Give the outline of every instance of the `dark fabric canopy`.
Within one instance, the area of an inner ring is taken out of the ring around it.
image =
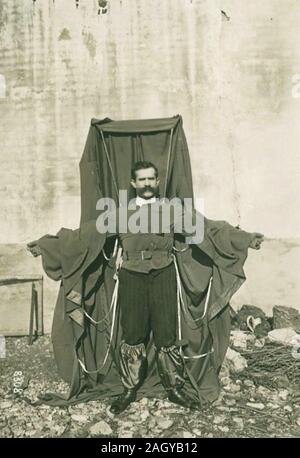
[[[93,119],[89,131],[83,154],[80,162],[81,184],[81,223],[97,217],[99,213],[96,209],[96,201],[102,197],[112,197],[117,203],[119,190],[127,190],[129,198],[135,197],[134,191],[130,184],[131,168],[134,162],[141,160],[151,161],[158,167],[160,178],[160,194],[170,198],[177,196],[182,198],[187,197],[193,197],[193,188],[190,161],[186,139],[182,126],[182,119],[179,115],[171,118],[153,120],[125,121],[112,121],[107,118],[101,121]]]
[[[41,249],[44,269],[53,280],[62,280],[54,316],[52,334],[55,356],[60,375],[72,385],[66,398],[53,394],[44,396],[43,401],[53,405],[63,405],[118,394],[123,391],[117,369],[119,363],[116,349],[122,337],[118,307],[111,308],[115,285],[115,257],[112,257],[114,242],[96,231],[95,221],[100,212],[96,210],[96,202],[101,197],[112,197],[118,204],[118,190],[127,189],[130,198],[134,197],[130,184],[131,167],[137,160],[149,160],[158,166],[160,178],[160,197],[194,198],[193,191],[190,158],[180,115],[171,118],[129,121],[92,120],[80,165],[81,181],[81,219],[80,228],[76,230],[63,229],[55,236],[43,236],[38,242]],[[233,227],[224,221],[205,220],[204,241],[198,245],[187,245],[179,238],[175,240],[175,258],[181,285],[180,320],[179,338],[187,343],[182,349],[188,373],[186,388],[194,398],[204,401],[214,401],[219,395],[218,373],[228,346],[230,329],[229,300],[245,280],[243,268],[252,234]],[[161,395],[163,391],[156,368],[152,335],[147,345],[149,368],[148,377],[139,391],[139,397]]]

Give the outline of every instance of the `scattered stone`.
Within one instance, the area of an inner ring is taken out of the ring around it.
[[[228,348],[226,355],[226,362],[228,365],[230,373],[231,372],[235,374],[238,373],[242,372],[245,368],[247,368],[247,360],[236,351],[230,348]]]
[[[258,410],[262,410],[266,407],[265,406],[263,403],[259,403],[249,402],[245,404],[248,406],[254,408]]]
[[[139,404],[142,406],[147,405],[149,400],[147,400],[149,399],[145,397],[143,398],[140,400],[139,399]]]
[[[272,382],[279,388],[287,388],[291,385],[290,384],[288,377],[285,375],[277,375],[273,377],[272,378]]]
[[[127,429],[133,428],[134,424],[133,422],[120,419],[120,423],[122,427],[122,428]]]
[[[149,430],[153,430],[151,429],[155,428],[156,424],[156,420],[152,418],[151,418],[148,424],[148,425]]]
[[[107,423],[104,421],[100,421],[91,426],[91,427],[89,430],[91,436],[106,436],[111,435],[113,431],[112,430],[108,423]]]
[[[291,435],[291,437],[298,437],[296,438],[300,437],[300,428],[295,428],[290,431]]]
[[[234,406],[236,404],[236,400],[234,399],[226,399],[225,402],[226,405],[229,406]]]
[[[192,432],[185,430],[182,431],[182,436],[180,437],[185,438],[195,438],[195,434],[192,433]]]
[[[235,347],[243,349],[247,349],[247,342],[251,340],[251,341],[255,342],[255,336],[249,334],[244,331],[236,330],[238,331],[231,331],[230,342],[231,345]]]
[[[79,415],[73,414],[72,416],[71,414],[71,419],[76,422],[82,423],[86,423],[88,421],[88,417],[84,415]]]
[[[235,397],[237,394],[241,389],[240,385],[236,385],[232,383],[228,384],[230,385],[224,386],[224,390],[226,391],[226,395],[233,395]]]
[[[257,386],[256,393],[264,397],[270,397],[271,393],[271,392],[272,391],[267,388],[263,386],[259,386],[258,388]]]
[[[13,405],[14,404],[10,401],[3,401],[2,403],[1,401],[0,408],[3,409],[7,409],[12,407]]]
[[[283,345],[290,346],[295,346],[299,345],[300,347],[300,335],[295,332],[292,328],[283,328],[279,329],[273,329],[275,330],[269,332],[268,335],[269,340]]]
[[[150,415],[149,411],[147,410],[143,411],[142,411],[140,415],[140,417],[141,421],[145,421]]]
[[[221,384],[224,388],[230,385],[231,381],[230,377],[220,377],[220,379],[219,379]]]
[[[254,344],[254,347],[259,348],[263,348],[265,345],[266,339],[264,338],[260,338],[256,339],[256,340]]]
[[[157,426],[161,429],[165,430],[170,428],[173,425],[174,421],[170,419],[164,418],[157,418],[156,420]]]
[[[128,430],[120,430],[118,433],[118,438],[133,438],[133,432]]]
[[[14,435],[11,429],[7,426],[5,428],[1,429],[1,438],[13,438],[14,436]]]
[[[241,386],[238,384],[232,384],[231,387],[231,393],[237,393],[241,390]]]
[[[7,420],[6,417],[2,417],[2,419],[0,416],[0,429],[4,428],[7,424]]]
[[[218,406],[216,407],[219,411],[226,412],[230,412],[230,408],[228,407],[222,406]]]
[[[291,328],[300,334],[300,315],[298,310],[292,307],[284,306],[279,306],[277,305],[273,307],[273,329],[287,328]]]
[[[244,422],[242,418],[238,417],[233,417],[233,419],[232,419],[236,425],[238,429],[244,429]]]
[[[164,399],[144,398],[132,405],[125,414],[119,417],[105,412],[110,401],[97,400],[79,404],[70,408],[61,408],[44,405],[33,407],[20,398],[15,399],[11,392],[9,365],[0,375],[0,412],[0,437],[88,437],[159,437],[163,438],[178,435],[175,437],[209,437],[241,436],[253,435],[256,425],[269,437],[280,434],[286,437],[297,434],[293,431],[300,431],[300,389],[289,382],[285,370],[278,374],[272,373],[246,371],[242,374],[230,377],[229,365],[223,365],[222,373],[230,390],[222,389],[219,399],[203,412],[200,424],[197,420],[197,412],[190,417],[186,415],[186,410]],[[40,392],[64,390],[55,378],[54,365],[48,368],[48,361],[43,368],[45,351],[39,357],[38,370],[36,364],[24,366],[32,379],[25,395],[31,400]],[[103,418],[108,426],[107,430],[89,431]],[[25,350],[32,354],[32,350],[27,346],[26,339],[22,339],[25,358]],[[15,360],[10,364],[12,368],[19,367],[19,360]],[[263,404],[265,408],[257,409],[257,404]],[[17,354],[16,358],[23,359],[23,355]],[[277,389],[269,389],[264,387],[274,387],[274,382]],[[192,422],[188,427],[187,418]],[[272,383],[267,384],[267,376]],[[50,339],[47,344],[50,348]],[[250,396],[253,402],[249,401]],[[39,340],[34,344],[39,344]]]
[[[281,407],[277,404],[270,402],[266,404],[267,407],[272,409],[275,410]]]
[[[226,426],[218,426],[218,428],[221,432],[228,433],[229,432],[229,428]]]
[[[279,399],[284,400],[282,401],[286,401],[287,400],[289,395],[289,391],[285,389],[281,389],[283,390],[279,390],[278,395]]]
[[[225,422],[226,420],[226,416],[224,415],[216,415],[214,418],[213,423],[218,425]]]

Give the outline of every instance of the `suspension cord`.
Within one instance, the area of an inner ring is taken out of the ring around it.
[[[119,204],[119,202],[118,188],[117,184],[113,171],[112,165],[109,156],[106,143],[104,137],[103,132],[101,129],[100,132],[102,138],[104,149],[106,156],[110,169],[112,177],[113,182],[115,189],[118,201]]]
[[[169,146],[168,152],[167,165],[166,176],[165,181],[164,198],[166,197],[167,188],[169,172],[170,163],[170,159],[172,146],[173,133],[174,129],[172,128],[171,130]]]

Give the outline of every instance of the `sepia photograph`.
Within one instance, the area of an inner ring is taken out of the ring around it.
[[[262,438],[300,438],[300,69],[300,0],[0,0],[0,439],[78,439],[97,448],[99,454],[201,453],[203,439]]]

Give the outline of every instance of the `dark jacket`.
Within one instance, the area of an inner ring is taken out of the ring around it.
[[[110,222],[110,232],[106,232],[108,237],[118,235],[123,250],[122,257],[123,259],[122,268],[133,271],[139,272],[148,273],[153,269],[160,269],[169,265],[173,260],[173,255],[174,237],[178,234],[185,237],[191,237],[196,235],[195,225],[196,221],[196,214],[199,216],[200,230],[204,228],[204,218],[198,211],[191,212],[181,203],[180,199],[173,201],[164,201],[157,199],[156,202],[145,204],[134,209],[123,209],[119,207],[114,211],[106,212],[101,215],[98,220],[98,227],[100,230],[100,221],[106,222],[106,228]],[[122,223],[119,221],[123,217]],[[134,228],[138,229],[137,233]]]

